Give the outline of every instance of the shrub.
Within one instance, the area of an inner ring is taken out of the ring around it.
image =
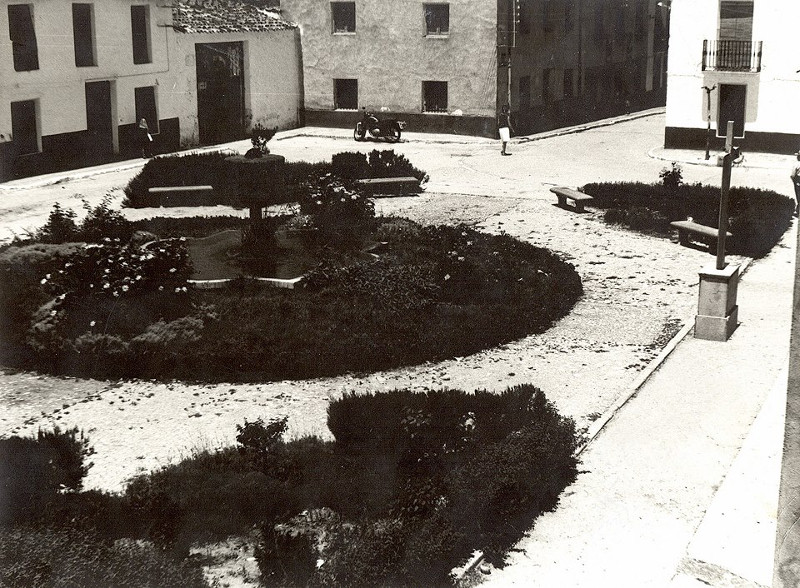
[[[106,196],[99,205],[92,207],[85,201],[84,206],[87,214],[81,223],[78,233],[78,240],[93,243],[98,243],[105,239],[118,240],[126,242],[130,239],[134,231],[131,222],[124,218],[119,211],[112,209],[110,196]]]
[[[373,150],[368,155],[360,152],[344,152],[336,154],[331,159],[332,173],[336,176],[345,180],[353,180],[367,178],[404,177],[409,176],[417,178],[423,186],[429,179],[429,175],[413,166],[404,155],[396,153],[392,150]]]
[[[51,431],[39,431],[35,437],[22,437],[14,436],[0,440],[0,494],[4,498],[0,503],[0,525],[21,522],[35,518],[43,512],[46,505],[54,500],[61,490],[78,491],[82,485],[82,481],[91,465],[86,460],[93,452],[87,438],[76,428],[63,430],[56,427]]]
[[[606,211],[604,218],[606,222],[623,225],[633,229],[667,236],[671,234],[670,222],[692,217],[695,222],[716,228],[718,224],[720,193],[719,188],[697,184],[679,184],[667,188],[666,184],[618,183],[586,184],[581,190],[594,197],[594,205]],[[730,241],[730,252],[751,257],[762,257],[771,250],[791,224],[794,203],[792,199],[771,191],[752,188],[734,187],[729,191],[729,229],[733,237]],[[673,170],[664,170],[670,172],[664,182],[676,182]]]
[[[76,214],[72,209],[67,209],[61,208],[60,204],[56,203],[49,214],[47,223],[36,232],[35,239],[43,243],[63,243],[71,241],[77,241],[78,228],[75,222]]]
[[[672,162],[670,168],[663,168],[659,174],[661,180],[664,187],[670,190],[675,190],[683,184],[683,180],[682,167],[675,162]]]
[[[189,588],[208,588],[201,569],[184,562],[177,562],[148,544],[131,540],[121,540],[111,544],[82,529],[14,528],[0,530],[0,585],[11,587],[46,586],[80,586],[91,587],[106,586],[138,588],[142,586],[170,588],[177,586]]]
[[[300,213],[311,217],[313,226],[318,229],[317,239],[320,245],[339,250],[356,250],[360,248],[367,234],[372,230],[375,214],[373,200],[346,188],[335,176],[329,175],[308,183],[306,192],[300,201]]]
[[[148,193],[150,187],[171,186],[211,185],[215,190],[215,204],[227,204],[228,200],[224,188],[226,181],[226,175],[223,163],[228,154],[217,152],[169,156],[150,159],[141,170],[128,184],[124,189],[126,197],[122,205],[135,208],[148,207],[159,207],[161,196]]]

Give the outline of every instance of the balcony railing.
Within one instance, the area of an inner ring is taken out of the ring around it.
[[[704,40],[703,45],[702,67],[703,71],[715,71],[761,72],[762,47],[762,41],[718,40]]]

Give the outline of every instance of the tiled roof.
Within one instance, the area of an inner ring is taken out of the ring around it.
[[[259,8],[255,6],[234,0],[183,0],[173,2],[172,6],[173,18],[173,26],[178,32],[195,33],[257,32],[297,28],[296,26],[282,19],[279,12],[273,9]]]

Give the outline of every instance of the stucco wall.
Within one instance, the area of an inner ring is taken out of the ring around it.
[[[133,64],[130,7],[143,1],[107,0],[94,2],[94,17],[97,66],[76,67],[73,43],[71,2],[32,1],[40,69],[27,72],[15,72],[13,64],[11,44],[9,40],[8,3],[20,3],[0,0],[0,107],[0,132],[8,141],[11,131],[10,101],[39,99],[41,135],[51,135],[86,130],[86,116],[84,86],[86,81],[112,80],[112,99],[116,105],[118,124],[133,124],[135,116],[134,88],[147,85],[171,86],[176,74],[170,72],[171,61],[167,48],[168,29],[160,25],[172,23],[171,9],[159,7],[155,1],[149,2],[150,10],[152,63],[137,65]],[[166,108],[159,108],[159,118],[169,118],[177,114]]]
[[[162,92],[159,97],[172,110],[181,114],[181,145],[192,145],[199,142],[199,134],[197,115],[197,74],[195,64],[195,43],[243,42],[244,49],[245,113],[248,129],[257,124],[270,128],[295,128],[299,123],[299,112],[302,98],[300,52],[297,29],[262,32],[213,34],[176,34],[172,37],[175,60],[181,67],[174,86]]]
[[[796,23],[800,21],[800,4],[795,0],[777,0],[754,2],[753,41],[763,41],[762,70],[758,73],[702,71],[702,51],[704,39],[716,39],[718,27],[718,0],[672,0],[666,123],[667,127],[695,129],[706,129],[706,94],[701,87],[725,84],[743,84],[747,86],[747,99],[745,132],[761,133],[800,134],[800,74],[795,73],[800,67],[800,38],[796,33]],[[718,93],[715,89],[711,97],[711,111],[712,129],[716,129]]]
[[[305,106],[310,109],[333,110],[333,80],[337,78],[358,79],[359,105],[377,110],[384,108],[394,112],[422,112],[422,81],[448,81],[448,111],[460,110],[466,115],[495,117],[497,85],[496,36],[497,2],[469,2],[465,0],[453,0],[449,3],[450,33],[446,38],[426,38],[422,0],[387,1],[381,0],[356,0],[356,32],[352,34],[333,34],[330,3],[313,0],[285,0],[281,3],[284,18],[301,25]]]

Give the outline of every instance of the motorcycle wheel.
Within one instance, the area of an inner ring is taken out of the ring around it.
[[[391,142],[400,142],[401,132],[399,125],[394,124],[390,129],[387,136]]]
[[[354,130],[354,140],[356,141],[360,141],[364,139],[365,133],[364,129],[361,123],[357,123],[357,124]]]

